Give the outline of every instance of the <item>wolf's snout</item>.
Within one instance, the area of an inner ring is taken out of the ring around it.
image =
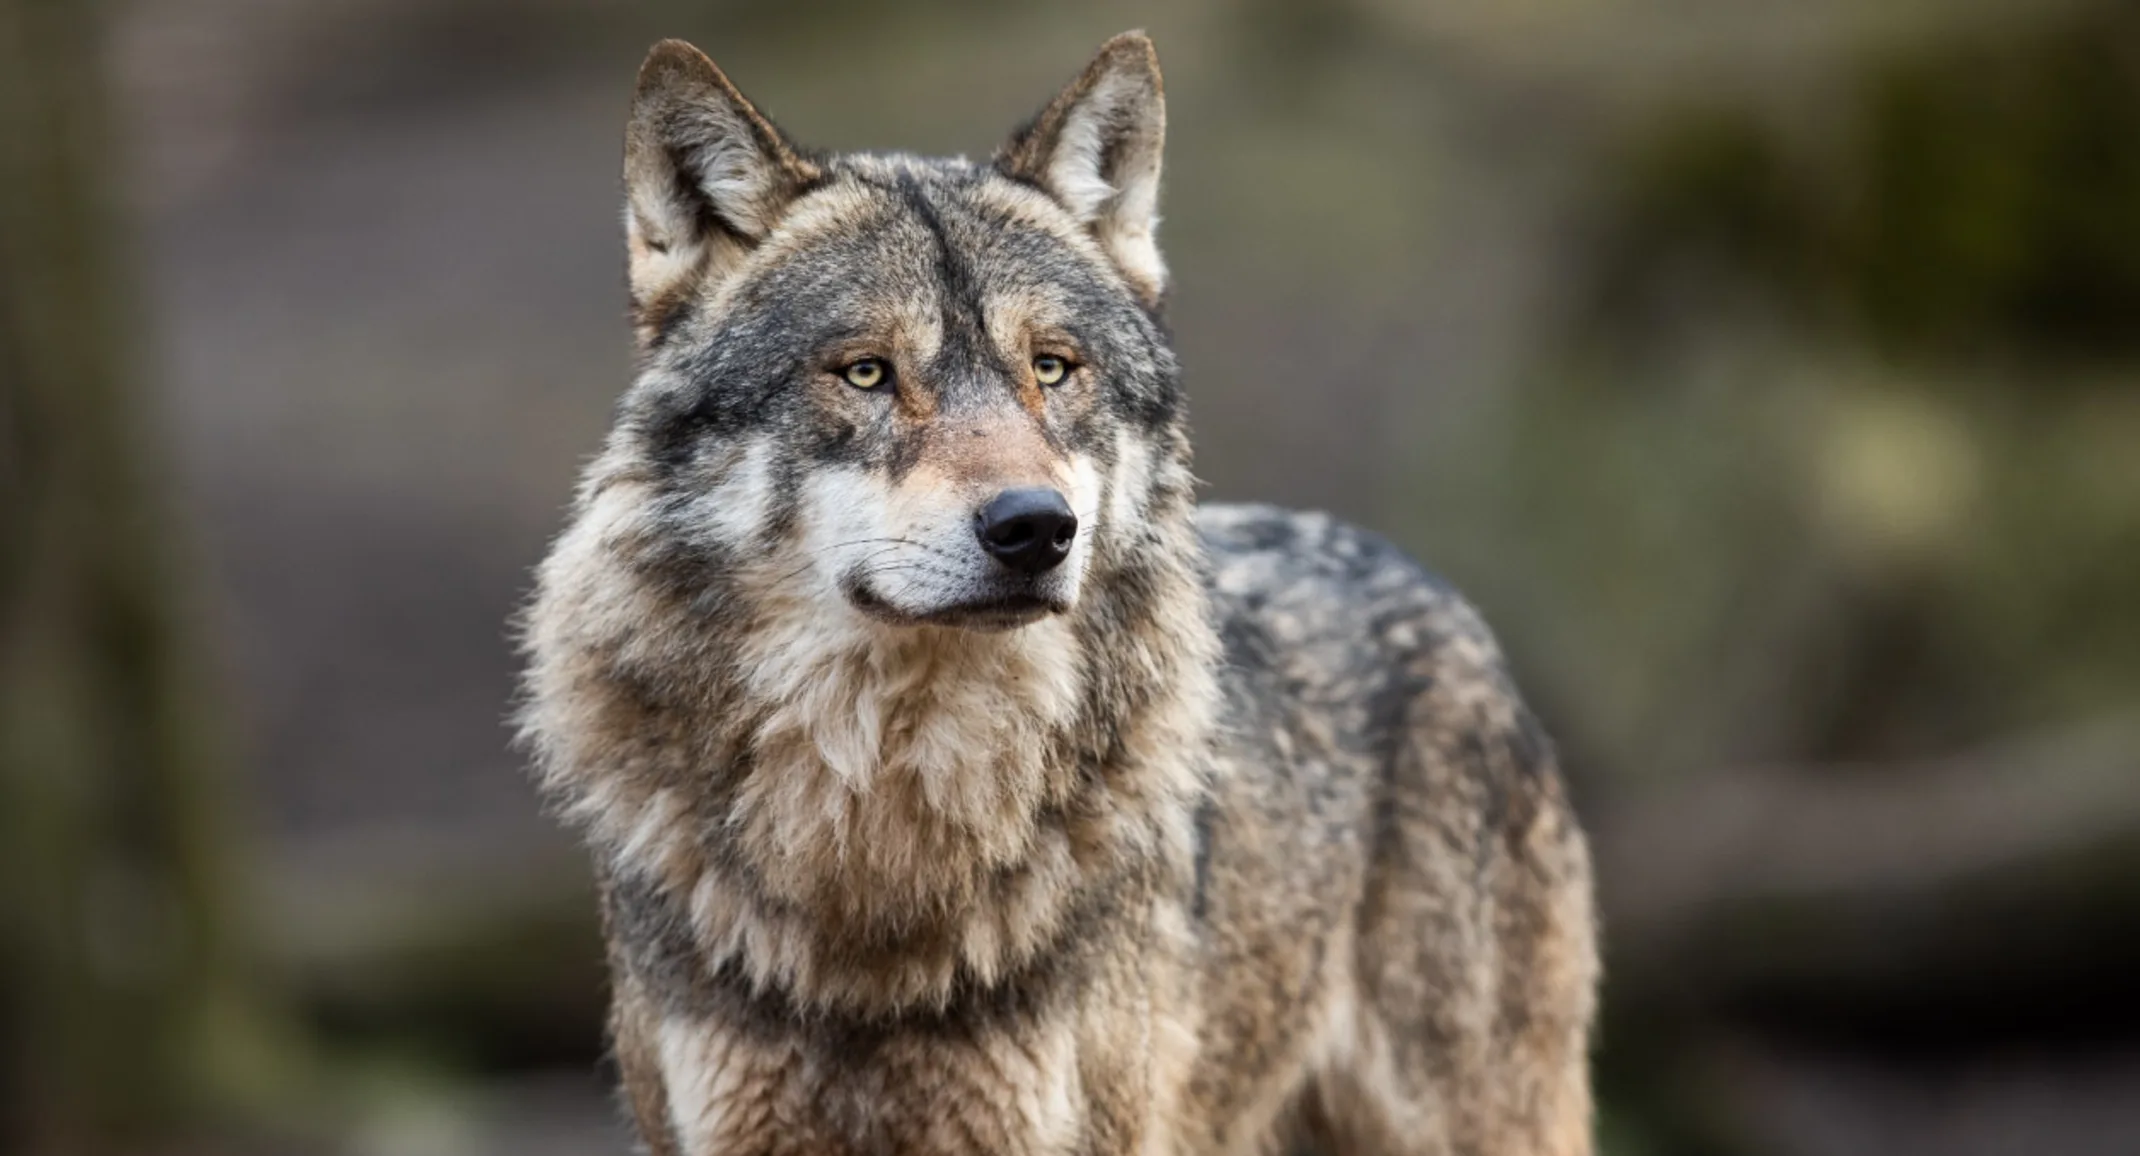
[[[976,530],[984,549],[1007,567],[1028,574],[1040,574],[1055,567],[1067,559],[1077,531],[1077,519],[1063,494],[1051,488],[1020,488],[1003,491],[985,505],[976,516]]]

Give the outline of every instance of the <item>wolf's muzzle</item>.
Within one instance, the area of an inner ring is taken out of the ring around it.
[[[1079,524],[1065,496],[1055,489],[1034,487],[1005,490],[990,501],[976,514],[976,531],[984,550],[1005,566],[1020,573],[1035,575],[1051,570],[1068,558]]]

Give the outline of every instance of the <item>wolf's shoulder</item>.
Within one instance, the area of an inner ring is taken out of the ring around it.
[[[1320,512],[1288,510],[1261,504],[1217,504],[1200,507],[1197,522],[1207,553],[1213,610],[1231,665],[1278,669],[1292,684],[1375,682],[1392,670],[1434,668],[1441,674],[1506,686],[1505,666],[1498,644],[1479,613],[1455,587],[1383,537]]]
[[[1260,504],[1206,504],[1197,509],[1197,525],[1209,558],[1209,583],[1224,612],[1259,612],[1276,609],[1290,615],[1360,624],[1363,616],[1411,615],[1428,610],[1466,621],[1450,625],[1484,630],[1476,612],[1452,585],[1382,536],[1318,511],[1301,511]]]

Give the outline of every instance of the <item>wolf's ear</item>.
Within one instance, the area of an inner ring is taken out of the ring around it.
[[[642,328],[658,328],[664,313],[675,306],[674,293],[704,271],[735,262],[770,232],[789,204],[818,173],[814,164],[799,155],[705,55],[683,40],[665,40],[651,50],[640,70],[625,142],[626,219],[630,283],[635,318]]]
[[[1154,46],[1142,32],[1128,32],[1109,40],[1079,77],[1007,143],[995,158],[1000,171],[1043,188],[1091,230],[1127,280],[1152,305],[1164,292],[1166,273],[1154,236],[1165,122],[1162,79]]]

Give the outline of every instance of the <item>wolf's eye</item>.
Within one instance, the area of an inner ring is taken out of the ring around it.
[[[841,373],[847,383],[859,389],[868,390],[874,389],[885,383],[889,377],[889,371],[884,362],[875,358],[862,358],[848,365]]]
[[[1032,364],[1036,380],[1040,385],[1048,386],[1057,384],[1066,376],[1069,366],[1063,358],[1052,355],[1043,354],[1035,357]]]

